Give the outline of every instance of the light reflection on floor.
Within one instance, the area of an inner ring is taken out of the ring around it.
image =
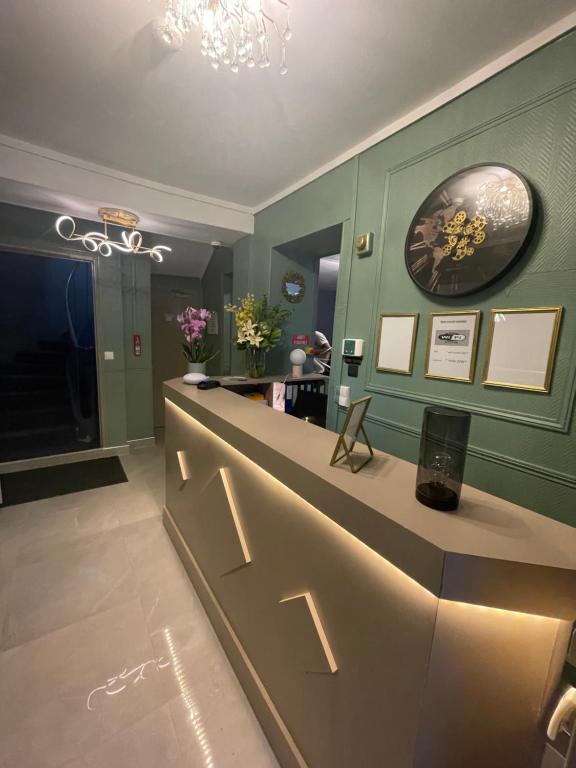
[[[248,768],[279,768],[162,525],[160,516],[163,499],[163,450],[159,447],[122,458],[130,483],[0,510],[0,768]]]

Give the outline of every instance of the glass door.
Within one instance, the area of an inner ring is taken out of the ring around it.
[[[0,252],[0,462],[85,450],[100,447],[92,266],[91,261],[21,253]]]

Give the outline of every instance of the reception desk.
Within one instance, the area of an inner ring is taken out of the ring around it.
[[[166,408],[166,490],[165,525],[282,767],[333,768],[537,768],[548,711],[561,672],[576,611],[576,530],[465,485],[458,515],[437,512],[420,505],[414,497],[416,466],[381,452],[356,476],[344,466],[329,467],[336,435],[220,388],[201,392],[174,379],[164,384]]]

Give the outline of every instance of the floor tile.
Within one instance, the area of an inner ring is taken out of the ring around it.
[[[246,701],[240,700],[236,707],[227,702],[209,715],[205,715],[197,700],[181,696],[171,704],[171,710],[184,758],[181,763],[182,767],[211,766],[218,768],[278,768],[278,763],[255,717]]]
[[[53,700],[41,706],[36,707],[10,731],[4,734],[0,750],[5,768],[50,768],[60,766],[72,758],[79,757],[102,741],[102,734],[99,720],[84,707],[85,701],[84,696],[70,696]]]
[[[138,489],[131,492],[124,497],[118,497],[115,502],[115,512],[118,518],[120,525],[128,525],[132,523],[152,517],[159,517],[162,513],[162,507],[148,489]]]
[[[63,550],[59,548],[57,557],[42,557],[36,552],[37,561],[17,566],[13,571],[8,589],[8,603],[2,648],[18,645],[126,601],[137,595],[135,576],[130,564],[122,538],[111,534],[102,534],[97,536],[87,536],[70,544]]]
[[[0,768],[264,768],[278,766],[161,521],[164,487],[164,459],[161,445],[122,458],[129,482],[0,510]]]
[[[125,604],[51,633],[0,654],[0,745],[3,736],[33,712],[35,708],[63,697],[80,696],[86,704],[90,692],[124,669],[139,664],[153,656],[153,649],[146,627],[140,602],[137,598]]]
[[[84,495],[84,498],[77,498],[80,494],[74,494],[74,501],[66,506],[48,505],[38,502],[30,505],[27,525],[21,539],[18,565],[34,563],[51,556],[52,548],[71,544],[86,536],[91,536],[118,528],[119,524],[118,517],[110,502],[93,495]]]
[[[169,706],[167,705],[148,715],[130,727],[105,742],[96,749],[85,755],[84,760],[85,768],[126,768],[132,766],[139,768],[169,768],[181,755],[180,748]]]

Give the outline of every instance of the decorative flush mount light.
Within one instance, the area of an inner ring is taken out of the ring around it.
[[[83,235],[75,233],[76,225],[74,219],[67,215],[59,217],[56,222],[56,230],[61,237],[69,242],[81,241],[84,247],[91,252],[98,252],[105,257],[110,257],[114,249],[125,253],[148,254],[156,262],[163,262],[163,252],[171,252],[171,247],[159,245],[148,248],[142,247],[142,235],[136,228],[140,218],[134,213],[120,209],[100,208],[98,212],[100,217],[104,224],[104,233],[98,232],[89,232]],[[120,241],[110,240],[108,233],[108,224],[125,228],[122,232]]]
[[[290,8],[287,0],[268,0],[267,7],[280,6],[281,21],[264,8],[266,0],[168,0],[168,8],[158,30],[161,40],[170,48],[177,49],[182,45],[183,39],[195,25],[201,28],[201,53],[209,59],[212,67],[217,70],[221,65],[229,66],[232,72],[238,72],[240,65],[244,64],[249,68],[270,66],[270,31],[272,27],[280,42],[281,48],[280,74],[287,74],[286,55],[286,44],[291,38],[292,34],[289,23]]]

